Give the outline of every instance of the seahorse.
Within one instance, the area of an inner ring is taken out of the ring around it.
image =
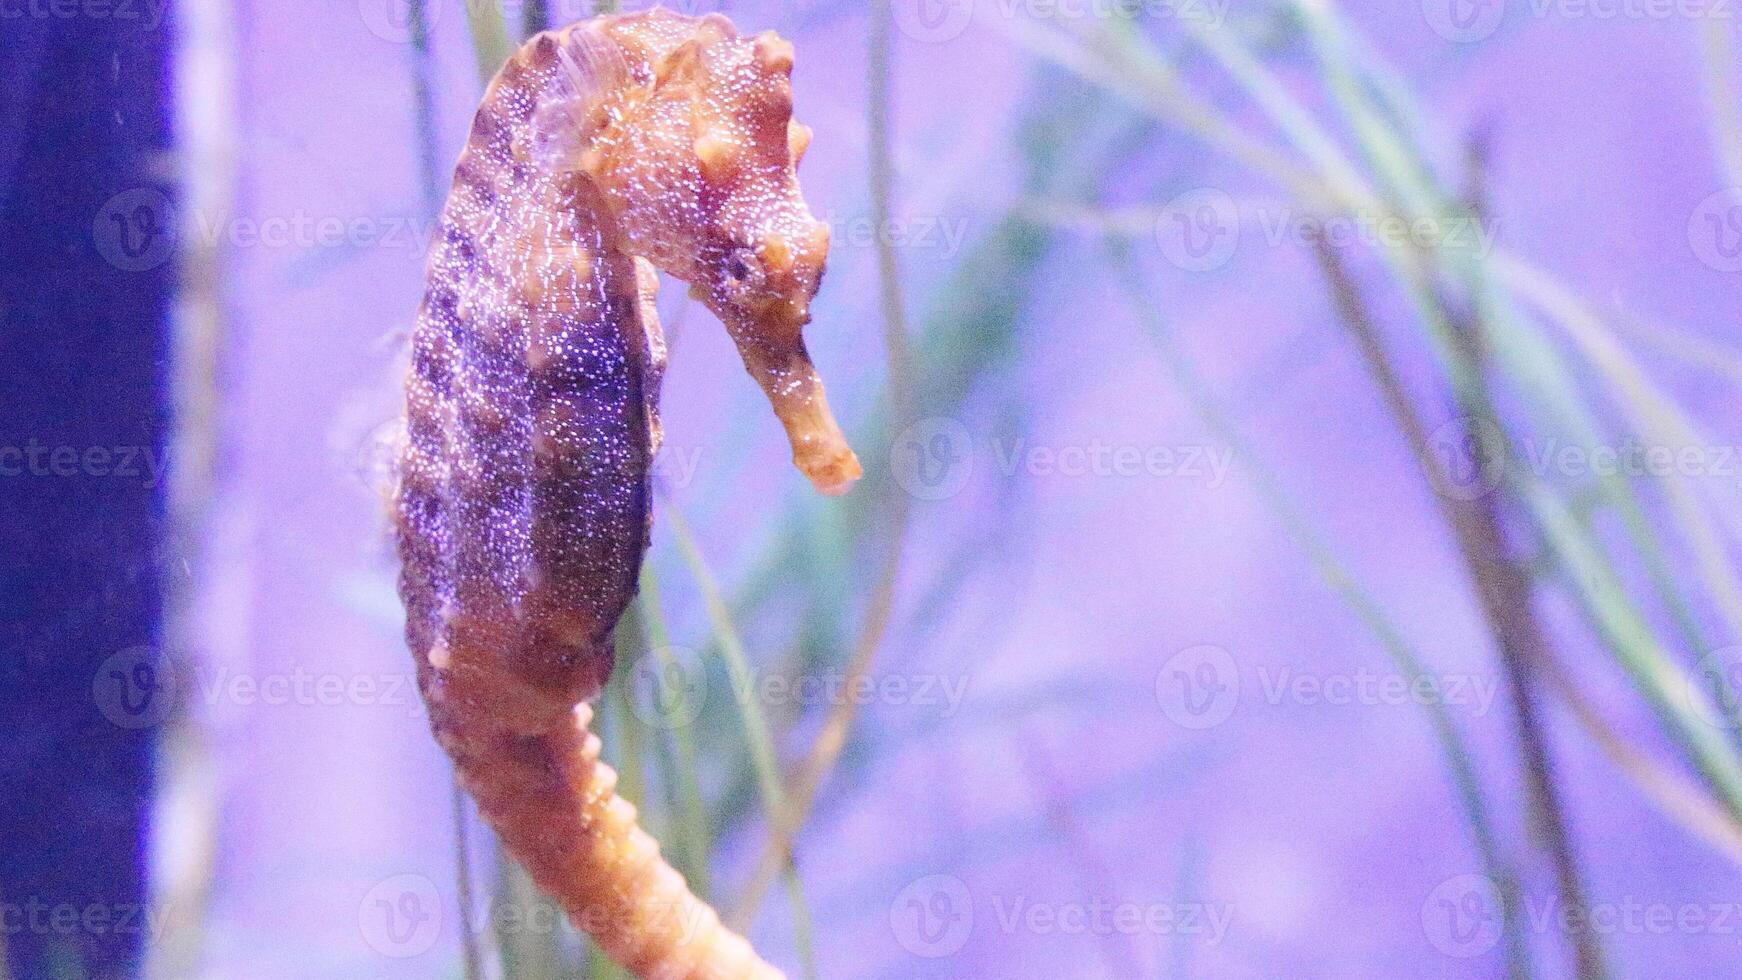
[[[829,251],[829,232],[804,203],[795,172],[811,132],[792,118],[793,46],[770,31],[746,38],[721,14],[695,18],[658,9],[594,18],[531,37],[490,82],[460,158],[430,254],[426,290],[413,334],[395,512],[407,635],[434,735],[505,846],[609,956],[644,978],[780,977],[671,868],[615,787],[584,703],[606,683],[613,666],[612,628],[633,598],[651,527],[649,467],[661,441],[658,401],[666,354],[654,304],[660,271],[680,281],[721,320],[785,429],[796,466],[825,494],[843,493],[862,473],[834,418],[802,337]]]

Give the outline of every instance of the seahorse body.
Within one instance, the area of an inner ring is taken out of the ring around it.
[[[596,693],[612,671],[611,630],[633,596],[650,526],[649,466],[661,438],[656,404],[666,355],[653,303],[658,268],[683,279],[721,317],[788,430],[797,464],[825,491],[839,492],[858,475],[799,337],[827,250],[827,233],[805,210],[793,172],[809,133],[790,120],[791,47],[771,34],[742,39],[723,17],[687,18],[658,9],[641,14],[602,17],[534,37],[491,82],[458,165],[433,248],[407,385],[408,435],[396,501],[407,634],[435,734],[504,843],[614,959],[648,977],[779,977],[691,893],[637,824],[634,806],[617,797],[580,702]]]

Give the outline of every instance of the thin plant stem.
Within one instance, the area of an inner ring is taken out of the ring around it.
[[[784,793],[775,760],[773,738],[757,698],[753,672],[730,609],[686,519],[668,497],[662,510],[675,542],[700,591],[732,685],[762,801],[772,821],[778,821],[784,808]],[[793,910],[801,964],[807,977],[815,974],[814,953],[810,937],[809,910],[796,868],[789,860],[784,867],[787,889]]]
[[[692,725],[668,726],[667,732],[675,757],[675,768],[667,773],[676,786],[679,836],[686,854],[686,870],[692,890],[705,900],[711,894],[710,869],[711,840],[707,813],[700,790],[696,749]],[[657,575],[650,564],[644,564],[640,579],[639,602],[650,646],[662,672],[677,669],[677,662],[670,648],[669,633],[663,613]]]
[[[1432,448],[1429,434],[1407,393],[1362,294],[1334,248],[1321,239],[1314,242],[1321,269],[1330,286],[1339,318],[1357,342],[1364,362],[1393,418],[1429,483],[1442,514],[1451,529],[1505,672],[1538,835],[1552,862],[1563,902],[1582,919],[1589,906],[1556,779],[1553,758],[1536,694],[1536,666],[1550,656],[1551,642],[1535,611],[1533,582],[1511,553],[1503,535],[1497,500],[1489,493],[1470,498],[1447,492],[1452,483]],[[1578,930],[1574,937],[1579,977],[1593,979],[1607,975],[1601,947],[1595,930]]]
[[[1468,280],[1480,314],[1506,329],[1488,332],[1511,371],[1543,401],[1543,405],[1580,435],[1594,441],[1596,429],[1572,379],[1551,348],[1534,336],[1511,308],[1507,297],[1486,285],[1490,277],[1481,258],[1465,250],[1449,256]],[[1383,256],[1397,273],[1421,321],[1429,326],[1440,359],[1461,399],[1480,389],[1480,380],[1464,362],[1457,330],[1440,307],[1424,258],[1401,249],[1387,248]],[[1605,478],[1630,536],[1658,589],[1685,630],[1694,628],[1670,578],[1662,552],[1629,483],[1617,478]],[[1310,146],[1320,138],[1300,106],[1256,60],[1237,57],[1225,60],[1236,79],[1285,131]],[[1702,771],[1726,775],[1735,765],[1734,758],[1713,757],[1711,739],[1671,708],[1665,715],[1683,745],[1703,754],[1698,760]],[[1581,596],[1584,606],[1631,623],[1631,615],[1606,608],[1626,600],[1616,592]],[[1332,178],[1328,183],[1349,208],[1378,206],[1364,197],[1360,186]],[[1324,31],[1340,25],[1330,14],[1328,0],[1303,0],[1321,13],[1312,23]],[[1417,190],[1418,173],[1402,170],[1388,175],[1392,187]],[[1395,141],[1396,135],[1384,127],[1355,127],[1365,138]],[[1588,560],[1603,560],[1594,543],[1579,543],[1579,554]],[[1626,663],[1628,656],[1653,656],[1649,643],[1643,650],[1617,651],[1612,641],[1611,648]],[[1401,160],[1408,154],[1369,152],[1370,160]],[[1634,631],[1601,630],[1605,638],[1636,637]],[[1347,54],[1349,45],[1321,45],[1321,51]],[[1354,85],[1339,90],[1344,99],[1356,98]],[[1581,588],[1594,579],[1572,575],[1571,580]],[[1218,36],[1211,41],[1225,46],[1236,43]],[[1504,264],[1510,257],[1500,251],[1494,264]],[[1545,518],[1533,504],[1532,510],[1539,522]],[[1575,525],[1562,531],[1585,533]],[[1408,198],[1421,200],[1421,193],[1410,193]],[[1345,102],[1345,111],[1359,111]]]
[[[528,38],[546,29],[550,26],[547,0],[525,0],[522,12],[522,37]]]
[[[1661,651],[1641,615],[1626,601],[1624,587],[1563,501],[1537,480],[1525,484],[1527,498],[1546,542],[1569,578],[1580,584],[1572,593],[1638,688],[1664,719],[1668,731],[1681,737],[1696,766],[1703,773],[1731,812],[1742,816],[1742,769],[1737,766],[1727,741],[1707,719],[1699,717],[1688,695],[1700,687]]]
[[[1046,823],[1078,871],[1083,893],[1116,907],[1123,903],[1111,865],[1095,847],[1084,830],[1073,806],[1069,790],[1043,740],[1028,727],[1018,731],[1018,752],[1024,773],[1039,803]],[[1134,937],[1128,934],[1119,943],[1110,935],[1095,944],[1109,976],[1136,980],[1146,975]]]
[[[607,696],[604,700],[616,723],[613,727],[614,736],[608,749],[615,753],[619,778],[617,791],[620,796],[644,811],[647,807],[647,794],[644,776],[645,732],[632,706],[633,692],[627,678],[619,673],[615,683],[607,686]],[[615,632],[614,647],[620,657],[626,651],[632,656],[640,656],[647,648],[646,632],[639,605],[631,604],[619,621]]]
[[[489,2],[466,2],[465,6],[481,86],[487,86],[512,53],[503,10],[497,4]]]
[[[495,902],[509,906],[512,914],[492,916],[504,977],[520,980],[559,980],[563,973],[562,954],[556,931],[532,930],[524,928],[524,923],[537,922],[557,923],[566,919],[554,901],[538,889],[527,871],[499,843],[497,847],[498,886]]]
[[[1019,18],[995,21],[1014,41],[1035,56],[1059,66],[1103,88],[1137,110],[1188,133],[1235,162],[1266,175],[1299,199],[1326,204],[1338,198],[1333,189],[1282,153],[1246,133],[1189,90],[1182,79],[1132,32],[1109,26],[1096,40],[1103,46],[1102,58],[1061,31],[1035,26]]]
[[[845,698],[834,706],[796,773],[786,807],[775,822],[746,890],[729,920],[746,929],[777,869],[790,860],[794,840],[808,818],[823,779],[838,760],[857,714],[858,699]],[[891,85],[891,0],[874,0],[871,4],[868,84],[869,182],[874,227],[887,227],[893,218],[894,169],[890,117]],[[897,482],[890,480],[884,483],[889,511],[889,543],[847,671],[847,690],[868,675],[891,621],[910,513],[910,500]],[[876,236],[888,393],[897,429],[912,422],[914,415],[913,366],[898,259],[889,236]]]
[[[1713,17],[1703,18],[1700,27],[1700,43],[1704,70],[1702,76],[1711,124],[1711,138],[1726,181],[1734,194],[1742,195],[1742,96],[1737,95],[1742,78],[1738,73],[1731,33],[1725,20]]]
[[[1181,17],[1178,21],[1183,31],[1202,47],[1279,127],[1290,142],[1313,164],[1328,183],[1347,190],[1348,196],[1361,200],[1373,198],[1365,179],[1329,134],[1270,71],[1224,26],[1210,24],[1191,17]]]
[[[1632,316],[1618,315],[1612,317],[1616,329],[1627,334],[1631,342],[1695,369],[1721,379],[1733,385],[1742,385],[1742,352],[1730,345],[1701,336],[1677,325],[1661,322],[1645,322]]]
[[[1657,389],[1584,304],[1524,266],[1503,260],[1495,265],[1505,280],[1551,316],[1622,397],[1639,430],[1655,445],[1698,445],[1707,442],[1687,415]],[[1742,576],[1708,518],[1679,479],[1667,475],[1660,481],[1669,505],[1678,516],[1707,589],[1731,633],[1742,637]]]
[[[1473,189],[1464,215],[1439,191],[1395,127],[1377,124],[1378,112],[1366,99],[1364,83],[1393,100],[1406,116],[1419,116],[1394,85],[1388,85],[1370,67],[1355,64],[1354,50],[1360,45],[1352,29],[1335,14],[1332,0],[1295,0],[1313,37],[1338,104],[1388,189],[1405,202],[1404,215],[1412,219],[1485,221],[1483,180],[1485,154],[1472,154]],[[1466,280],[1478,319],[1506,327],[1488,334],[1514,374],[1586,444],[1596,439],[1596,430],[1567,371],[1552,349],[1532,337],[1527,322],[1513,311],[1508,293],[1491,289],[1488,265],[1502,266],[1513,261],[1503,254],[1489,263],[1476,249],[1441,250],[1440,257]],[[1689,648],[1702,649],[1699,627],[1668,566],[1668,562],[1631,483],[1611,474],[1601,480],[1653,585]],[[1465,364],[1458,344],[1445,344],[1450,320],[1440,313],[1415,261],[1399,265],[1395,249],[1386,249],[1386,260],[1405,274],[1401,277],[1423,320],[1431,327],[1444,365],[1461,397],[1468,397],[1481,383]],[[1713,548],[1710,528],[1688,504],[1683,488],[1667,478],[1663,483],[1675,517],[1694,546],[1709,580],[1722,575],[1723,560]],[[1732,621],[1742,601],[1725,598],[1738,593],[1733,573],[1713,591]]]
[[[473,919],[476,907],[470,854],[468,797],[455,775],[452,779],[451,793],[454,834],[457,903],[459,911],[458,924],[465,980],[483,980],[482,959]]]
[[[1634,741],[1615,729],[1583,692],[1571,672],[1551,655],[1537,666],[1546,686],[1551,687],[1597,746],[1658,810],[1742,868],[1742,822],[1681,774],[1667,768],[1635,746]]]
[[[1381,606],[1306,516],[1201,380],[1159,314],[1123,239],[1108,239],[1107,253],[1133,316],[1165,360],[1175,381],[1200,418],[1246,467],[1262,500],[1304,552],[1322,579],[1374,635],[1400,672],[1413,683],[1428,675],[1422,659]],[[1458,800],[1487,873],[1501,894],[1509,975],[1516,980],[1532,977],[1529,951],[1519,914],[1521,908],[1517,880],[1499,842],[1472,753],[1443,703],[1431,701],[1423,706],[1444,758]]]
[[[760,705],[755,696],[755,678],[744,646],[715,576],[707,563],[688,521],[669,498],[664,501],[663,516],[679,552],[699,588],[733,691],[758,785],[771,816],[778,812],[784,797],[776,763],[773,737]]]
[[[408,14],[411,45],[414,108],[423,219],[432,222],[442,209],[442,179],[437,160],[437,147],[433,84],[433,70],[426,12],[426,0],[408,0]]]

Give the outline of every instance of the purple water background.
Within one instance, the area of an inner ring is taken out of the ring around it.
[[[1379,644],[1324,585],[1236,461],[1224,479],[1022,475],[1014,502],[988,492],[998,458],[980,442],[968,488],[952,499],[917,502],[907,582],[924,581],[965,534],[991,534],[998,548],[937,628],[894,631],[880,661],[885,674],[966,682],[962,706],[874,703],[862,714],[863,778],[826,794],[800,845],[823,977],[1490,977],[1504,972],[1498,946],[1465,958],[1434,939],[1441,883],[1482,870],[1422,710],[1414,705],[1327,705],[1265,694],[1285,670],[1327,679],[1394,672]],[[395,346],[419,300],[423,240],[411,231],[391,243],[231,247],[230,465],[213,532],[215,582],[207,603],[207,670],[270,675],[403,676],[380,501],[366,478],[370,431],[395,411]],[[1500,242],[1556,272],[1594,303],[1733,340],[1741,279],[1700,263],[1686,238],[1689,215],[1721,183],[1703,122],[1694,21],[1511,11],[1500,31],[1477,43],[1448,43],[1412,1],[1348,4],[1348,13],[1419,95],[1448,146],[1478,124],[1493,132],[1491,189]],[[413,704],[269,705],[216,697],[202,704],[220,774],[219,840],[203,975],[269,978],[457,976],[452,909],[430,951],[386,957],[370,941],[371,888],[403,874],[426,877],[452,905],[452,845],[447,768]],[[1331,312],[1308,252],[1247,230],[1231,263],[1194,275],[1144,252],[1167,321],[1251,437],[1438,672],[1498,684],[1494,655],[1436,507]],[[409,47],[370,29],[371,0],[248,1],[240,5],[240,219],[416,219],[420,200]],[[1224,447],[1202,427],[1114,288],[1094,239],[1070,232],[1024,317],[1021,385],[1034,446]],[[897,38],[895,114],[898,210],[983,236],[1019,193],[1013,123],[1036,64],[987,23],[943,44]],[[779,432],[718,327],[693,310],[675,330],[664,415],[671,447],[701,454],[694,479],[671,486],[722,578],[738,582],[806,487],[785,464]],[[1575,840],[1596,904],[1738,905],[1736,869],[1644,803],[1557,709],[1548,711]],[[840,223],[866,216],[865,14],[742,2],[730,11],[743,27],[777,27],[798,45],[797,114],[817,131],[803,177],[814,209]],[[850,433],[865,419],[882,384],[874,251],[838,243],[810,341]],[[1551,877],[1525,841],[1510,719],[1503,700],[1450,706],[1470,740],[1533,909],[1552,899]],[[1618,976],[1733,976],[1742,922],[1726,931],[1621,929],[1603,937]],[[1156,677],[1175,653],[1206,643],[1226,650],[1240,673],[1239,700],[1225,722],[1202,730],[1180,725],[1156,701]],[[437,0],[433,55],[439,163],[455,156],[479,90],[459,5]],[[1100,935],[1027,918],[1116,903],[1228,920],[1219,934],[1160,927]],[[1571,629],[1564,650],[1624,729],[1655,750],[1651,725],[1596,646]],[[653,545],[676,641],[704,646],[708,624],[663,526]],[[1129,183],[1274,195],[1208,152],[1188,146],[1166,157],[1184,171]],[[922,313],[961,251],[917,240],[898,250],[913,314]],[[1736,401],[1702,379],[1661,364],[1671,387],[1714,432],[1737,439]],[[753,936],[791,970],[791,918],[777,890]],[[1526,917],[1545,975],[1567,975],[1564,935],[1550,923]],[[729,839],[715,878],[734,894],[761,839]],[[969,405],[962,422],[982,441],[998,431]],[[783,637],[757,629],[752,653],[773,655]],[[675,287],[661,300],[669,324],[683,302]],[[914,926],[912,898],[942,918]],[[972,917],[959,945],[946,931],[964,912]],[[897,622],[924,598],[904,589]]]

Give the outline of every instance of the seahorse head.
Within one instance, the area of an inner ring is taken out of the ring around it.
[[[793,119],[793,46],[772,32],[743,37],[721,14],[693,19],[658,10],[578,26],[567,33],[560,55],[578,91],[588,86],[603,94],[590,103],[570,99],[567,106],[586,105],[583,115],[544,126],[548,149],[563,167],[585,172],[603,198],[624,247],[689,285],[692,293],[721,319],[785,425],[797,465],[825,492],[843,492],[860,474],[859,466],[831,416],[801,336],[822,277],[830,242],[829,227],[810,214],[795,171],[810,141],[810,130]]]

